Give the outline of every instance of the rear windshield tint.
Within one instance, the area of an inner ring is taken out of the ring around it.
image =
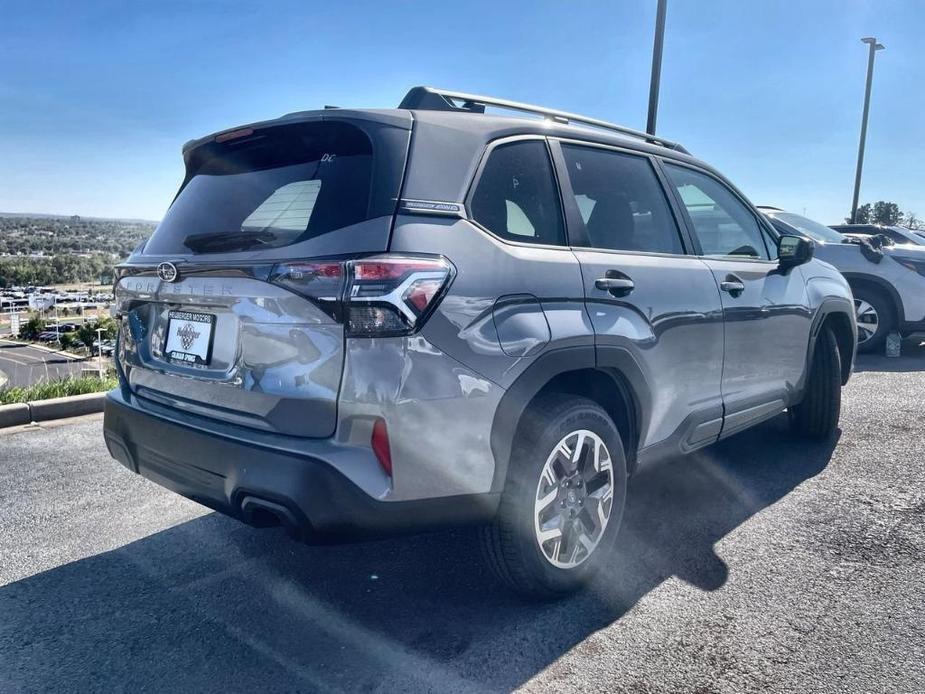
[[[274,127],[240,139],[206,145],[195,151],[189,164],[188,180],[144,249],[147,254],[196,254],[253,250],[289,245],[338,230],[368,218],[373,161],[373,151],[369,138],[356,127],[339,121]]]

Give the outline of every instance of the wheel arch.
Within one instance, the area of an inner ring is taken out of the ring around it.
[[[552,392],[582,396],[596,402],[611,416],[623,439],[629,473],[635,468],[641,428],[644,422],[644,396],[640,392],[641,372],[633,359],[633,366],[621,368],[616,364],[598,365],[593,346],[556,349],[544,353],[518,377],[502,398],[494,417],[490,441],[495,460],[492,491],[501,491],[505,484],[510,456],[522,417],[537,397]]]
[[[823,302],[817,311],[811,331],[807,357],[807,376],[811,370],[815,352],[816,341],[824,328],[828,328],[833,332],[839,352],[841,364],[841,374],[842,386],[847,383],[852,372],[857,343],[857,334],[853,316],[854,307],[847,299],[839,298],[829,298]]]
[[[886,295],[893,305],[897,321],[897,325],[902,325],[905,321],[905,316],[903,303],[899,294],[893,285],[889,282],[881,277],[860,273],[845,272],[843,275],[854,293],[855,287],[868,286]]]

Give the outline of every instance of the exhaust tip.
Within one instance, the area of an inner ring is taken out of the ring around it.
[[[242,500],[240,506],[242,516],[247,523],[255,527],[264,528],[283,526],[293,533],[300,529],[300,525],[297,521],[295,515],[285,506],[253,496],[245,496]]]

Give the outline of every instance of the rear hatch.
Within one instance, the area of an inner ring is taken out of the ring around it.
[[[386,252],[410,135],[411,117],[401,113],[327,112],[300,116],[234,130],[192,144],[185,149],[186,177],[176,198],[151,238],[118,269],[116,307],[123,323],[118,358],[122,376],[136,395],[177,409],[264,431],[322,438],[334,434],[336,405],[344,358],[344,326],[337,300],[344,288],[344,259]]]

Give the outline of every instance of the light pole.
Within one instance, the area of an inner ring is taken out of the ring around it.
[[[857,213],[866,139],[874,64],[875,55],[876,51],[884,49],[884,45],[878,43],[876,37],[865,37],[860,40],[869,45],[869,52],[864,103],[860,136],[854,189],[850,220],[852,224],[857,223]]]
[[[667,0],[658,0],[657,7],[656,24],[653,51],[646,133],[655,136],[660,84],[660,78],[663,48]]]
[[[97,341],[98,347],[98,375],[101,382],[103,379],[103,373],[102,350],[102,334],[104,331],[103,327],[96,330],[98,339]]]

